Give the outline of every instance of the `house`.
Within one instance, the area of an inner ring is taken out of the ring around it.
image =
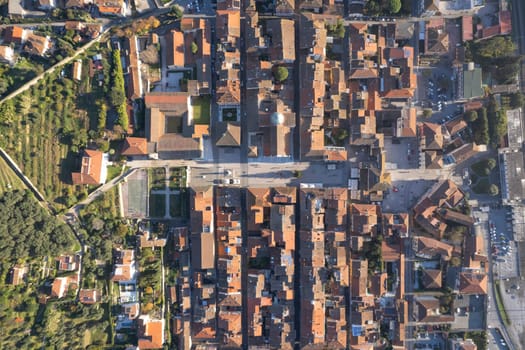
[[[418,236],[418,237],[413,238],[412,242],[414,251],[417,256],[426,259],[431,259],[438,258],[449,261],[452,256],[453,248],[454,247],[448,244],[429,237]]]
[[[77,81],[81,81],[82,77],[82,62],[79,58],[79,60],[75,60],[72,67],[72,75],[73,79]]]
[[[148,146],[146,138],[132,137],[125,137],[122,149],[121,154],[125,156],[147,156],[149,152],[148,151]]]
[[[351,230],[353,234],[360,235],[368,235],[372,237],[376,237],[378,226],[378,220],[381,215],[380,207],[378,205],[368,204],[362,204],[352,203],[350,208],[351,222]]]
[[[143,87],[141,75],[141,66],[140,61],[138,58],[138,42],[137,36],[133,35],[132,37],[126,37],[125,41],[125,45],[128,50],[127,61],[128,59],[128,75],[129,79],[127,81],[127,96],[130,100],[134,100],[143,96]]]
[[[487,274],[483,273],[469,272],[461,272],[459,275],[459,284],[458,289],[461,294],[479,294],[486,295],[488,286],[488,279]]]
[[[240,124],[236,123],[232,123],[228,122],[229,123],[222,123],[222,128],[220,129],[225,129],[220,137],[216,142],[216,146],[221,147],[240,147],[241,143],[241,128]]]
[[[51,297],[61,298],[64,297],[70,288],[76,288],[77,276],[69,276],[67,277],[59,277],[55,278],[52,284],[51,289]]]
[[[148,230],[144,231],[143,231],[137,235],[138,245],[141,249],[144,248],[152,248],[163,247],[166,245],[167,239],[165,238],[151,238],[151,232]]]
[[[7,13],[8,11],[9,18],[13,19],[24,18],[26,14],[26,12],[24,8],[24,1],[22,0],[8,0],[8,6]]]
[[[449,34],[446,28],[445,21],[446,20],[442,17],[430,20],[425,27],[425,53],[428,54],[441,55],[445,55],[449,53]]]
[[[417,297],[415,300],[415,304],[417,311],[417,321],[428,324],[434,324],[449,323],[454,321],[454,315],[449,315],[441,314],[440,309],[440,300],[432,296],[424,296],[422,297]]]
[[[198,270],[202,270],[211,269],[215,268],[215,239],[213,233],[207,232],[209,233],[204,232],[200,233],[192,233],[191,238],[192,246],[191,244],[192,254],[192,264],[194,269]]]
[[[184,33],[180,31],[176,30],[172,30],[166,34],[166,65],[171,68],[185,68],[185,56]]]
[[[44,56],[49,50],[51,46],[50,38],[47,36],[42,36],[31,33],[28,33],[26,39],[24,46],[24,51],[32,55],[40,56]]]
[[[107,155],[99,151],[95,150],[85,149],[82,155],[80,172],[76,172],[72,173],[72,181],[74,185],[97,185],[105,183],[107,176]]]
[[[37,8],[38,8],[45,11],[50,10],[56,7],[56,5],[55,0],[37,0],[36,3]]]
[[[100,299],[100,292],[95,289],[81,289],[79,292],[79,301],[84,304],[93,304],[97,303]]]
[[[432,151],[442,151],[444,142],[443,138],[442,129],[441,125],[433,123],[425,122],[420,127],[420,131],[419,131],[421,147],[419,148],[425,151],[427,150]]]
[[[82,9],[85,5],[85,1],[83,0],[65,0],[65,8],[67,9],[71,8]]]
[[[164,330],[165,328],[164,323],[164,319],[156,320],[157,319],[152,319],[147,315],[142,315],[138,317],[138,329],[137,333],[138,339],[138,348],[142,350],[143,349],[162,349],[165,339]]]
[[[451,137],[455,135],[466,128],[468,126],[464,119],[460,118],[457,118],[452,120],[445,123],[445,128],[448,133],[449,136]]]
[[[437,289],[441,288],[442,284],[442,270],[438,269],[424,269],[422,273],[421,281],[424,289]]]
[[[439,214],[439,209],[444,208],[453,208],[460,204],[464,197],[463,192],[450,180],[446,180],[437,183],[425,193],[415,206],[413,210],[414,216],[414,220],[428,232],[432,234],[436,238],[441,238],[444,233],[447,226]]]
[[[14,286],[16,286],[24,282],[24,280],[28,271],[28,270],[27,266],[22,266],[16,265],[9,271],[8,283]]]
[[[8,64],[13,64],[15,56],[14,55],[14,49],[9,46],[2,45],[1,47],[0,45],[0,62],[2,62]]]
[[[124,0],[95,0],[94,3],[98,8],[99,12],[103,15],[114,16],[125,16],[126,8],[126,4]]]
[[[60,271],[74,271],[78,269],[79,257],[78,255],[68,255],[64,256],[61,256],[55,260],[57,260],[57,270]]]
[[[112,277],[112,281],[117,282],[123,282],[134,281],[136,276],[135,261],[135,256],[134,251],[130,249],[124,250],[115,250],[115,260]]]
[[[15,26],[10,26],[12,27],[7,27],[4,31],[4,43],[8,43],[22,44],[26,42],[27,36],[30,31],[25,30],[21,27]]]
[[[477,350],[478,348],[476,344],[472,339],[450,339],[450,349],[453,350]]]

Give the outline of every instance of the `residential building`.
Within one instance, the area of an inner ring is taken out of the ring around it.
[[[74,185],[97,185],[105,183],[107,176],[107,165],[108,159],[106,154],[96,150],[85,149],[82,154],[80,172],[72,172],[72,181]]]

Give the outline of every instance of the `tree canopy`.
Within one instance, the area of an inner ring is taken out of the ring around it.
[[[389,9],[390,13],[394,14],[398,13],[401,9],[401,0],[389,0],[388,7],[388,11]]]
[[[285,81],[288,77],[289,73],[287,68],[283,66],[280,66],[275,69],[273,74],[275,79],[279,82],[281,82]]]
[[[120,50],[113,50],[112,57],[112,66],[113,64],[112,77],[113,87],[112,92],[110,96],[111,101],[118,114],[118,118],[117,122],[123,129],[125,133],[127,131],[129,122],[126,107],[126,103],[124,82],[122,65],[120,57]]]
[[[69,227],[57,220],[47,213],[43,209],[32,196],[29,192],[19,191],[7,192],[0,195],[0,229],[0,265],[6,263],[11,264],[15,263],[18,259],[38,258],[48,255],[57,255],[72,247],[74,241],[74,237]]]

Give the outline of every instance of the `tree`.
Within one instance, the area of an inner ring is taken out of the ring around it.
[[[14,119],[16,115],[16,112],[14,104],[12,99],[10,99],[0,104],[0,123],[6,124],[10,124]]]
[[[120,92],[118,94],[125,96],[125,91],[122,66],[120,58],[120,50],[113,50],[112,59],[113,68],[112,73],[113,86],[113,90],[117,90]],[[126,102],[124,97],[124,102],[118,105],[113,105],[117,110],[118,117],[117,124],[121,126],[124,132],[126,132],[128,128],[129,122],[126,107]]]
[[[495,159],[493,158],[489,158],[486,162],[487,167],[489,170],[493,170],[496,166],[497,164]]]
[[[524,99],[523,94],[519,93],[521,92],[517,92],[510,95],[510,107],[513,109],[523,107],[524,103]]]
[[[388,7],[389,12],[393,14],[395,14],[399,12],[401,8],[401,1],[399,0],[389,0]]]
[[[195,54],[197,53],[198,49],[198,45],[194,42],[192,42],[191,45],[191,50],[192,54],[196,55]]]
[[[499,193],[499,187],[496,185],[495,184],[491,184],[489,188],[488,193],[492,196],[497,196]]]
[[[470,111],[466,113],[465,117],[467,121],[472,123],[478,119],[478,115],[476,111]]]
[[[424,109],[423,112],[423,116],[426,118],[432,117],[431,116],[433,113],[431,109]]]
[[[288,77],[289,73],[287,68],[283,66],[280,66],[275,69],[274,70],[273,74],[276,81],[281,82],[285,81]]]
[[[474,143],[478,144],[485,144],[485,145],[489,143],[489,131],[488,126],[487,109],[483,107],[479,111],[478,115],[478,119],[472,125]]]
[[[117,107],[122,104],[125,103],[126,97],[124,93],[124,91],[117,89],[113,89],[110,93],[109,98],[112,106]]]
[[[105,102],[103,102],[99,104],[97,127],[98,131],[100,132],[104,131],[106,126],[107,112],[107,107]]]
[[[170,8],[170,12],[168,14],[169,16],[174,17],[177,19],[179,19],[182,17],[183,13],[179,6],[178,5],[174,5]]]

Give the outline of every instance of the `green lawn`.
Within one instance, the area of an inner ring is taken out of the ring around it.
[[[511,324],[510,320],[507,313],[506,312],[505,307],[502,300],[501,294],[500,285],[499,281],[496,281],[495,284],[494,288],[496,293],[495,292],[497,306],[499,310],[501,316],[505,325],[508,326]]]
[[[176,189],[185,188],[186,186],[186,181],[187,177],[186,172],[186,168],[182,167],[177,167],[179,168],[170,168],[169,187],[171,189]]]
[[[166,209],[165,196],[164,194],[150,194],[149,203],[149,216],[155,218],[160,218],[164,217],[166,213]]]
[[[165,188],[165,181],[166,175],[165,168],[153,168],[149,169],[149,185],[150,189],[159,190],[164,190]]]
[[[107,180],[105,181],[109,181],[115,178],[120,175],[122,168],[121,166],[117,166],[113,165],[107,167]]]
[[[195,124],[204,125],[209,125],[210,121],[210,96],[200,96],[193,99],[192,98],[193,115],[193,119]]]

